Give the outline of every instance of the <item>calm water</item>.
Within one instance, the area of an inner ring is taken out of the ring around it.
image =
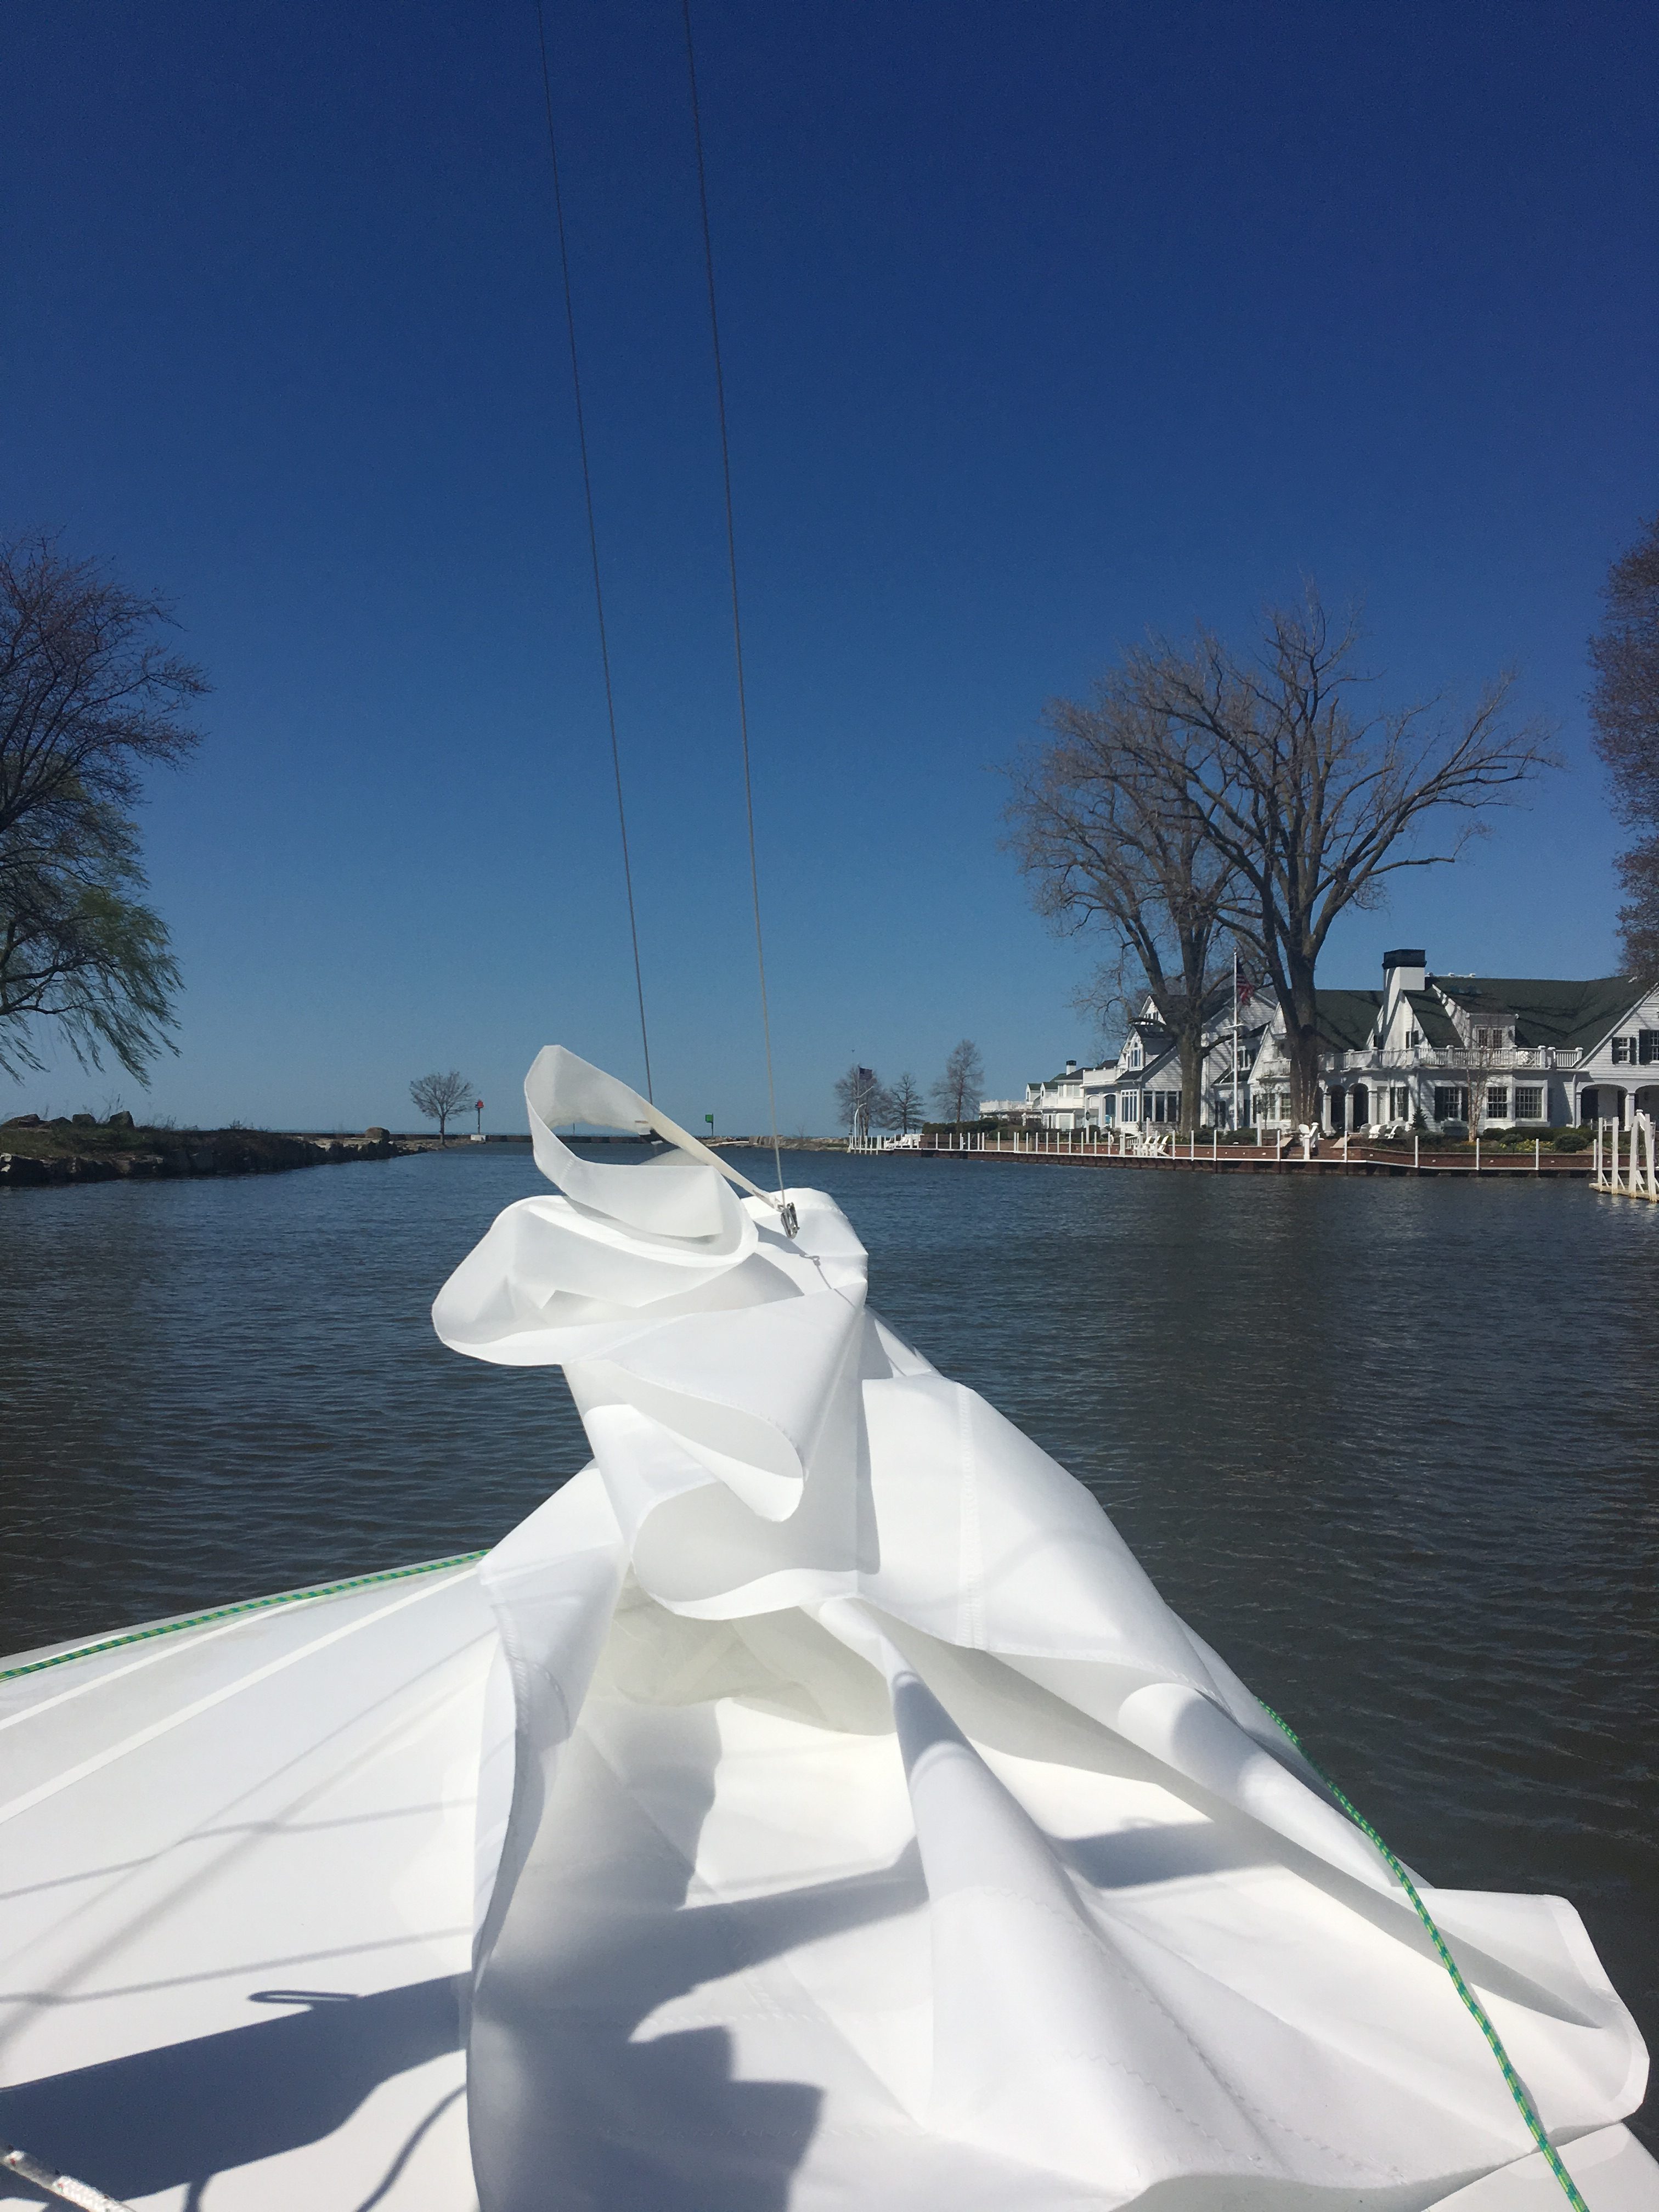
[[[948,1372],[981,1389],[1090,1485],[1175,1606],[1286,1717],[1401,1854],[1442,1884],[1565,1892],[1659,2051],[1659,1210],[1571,1188],[1188,1176],[809,1155],[799,1170],[843,1202],[872,1250],[872,1301]],[[0,1193],[0,1650],[13,1650],[230,1598],[490,1543],[586,1455],[558,1376],[487,1368],[444,1352],[428,1328],[430,1297],[501,1206],[540,1185],[528,1156],[461,1152],[264,1178]]]

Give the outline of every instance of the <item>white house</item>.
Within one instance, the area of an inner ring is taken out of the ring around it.
[[[1385,954],[1382,989],[1320,989],[1316,995],[1320,1033],[1321,1122],[1328,1133],[1420,1124],[1431,1132],[1452,1124],[1486,1129],[1572,1125],[1603,1118],[1626,1122],[1633,1108],[1659,1115],[1659,984],[1644,989],[1627,976],[1574,981],[1430,974],[1423,950],[1401,949]],[[1024,1100],[983,1100],[981,1113],[1058,1129],[1179,1123],[1182,1079],[1176,1042],[1148,998],[1129,1026],[1117,1056],[1086,1068],[1069,1060],[1062,1074],[1027,1085]],[[1270,989],[1259,991],[1235,1007],[1231,984],[1221,985],[1206,1005],[1201,1120],[1206,1127],[1282,1127],[1291,1123],[1290,1069],[1282,1018]]]
[[[1028,1081],[1024,1099],[985,1099],[979,1102],[981,1117],[1000,1119],[1048,1129],[1071,1130],[1100,1126],[1111,1121],[1110,1105],[1117,1062],[1107,1060],[1087,1068],[1069,1059],[1062,1073],[1048,1079]]]
[[[1568,1126],[1607,1118],[1626,1121],[1633,1105],[1652,1112],[1659,1104],[1659,989],[1617,976],[1579,981],[1430,974],[1421,949],[1401,949],[1384,955],[1382,990],[1320,992],[1322,1121],[1332,1132],[1416,1122],[1435,1130],[1451,1123],[1477,1129]],[[1289,1081],[1281,1024],[1276,1019],[1264,1039],[1256,1076],[1261,1090]]]

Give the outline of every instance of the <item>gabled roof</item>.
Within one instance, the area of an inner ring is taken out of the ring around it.
[[[1455,1025],[1438,996],[1433,991],[1408,991],[1404,994],[1427,1045],[1436,1048],[1455,1048],[1462,1042]]]
[[[1315,995],[1317,1027],[1322,1041],[1339,1049],[1362,1050],[1370,1043],[1383,1000],[1380,990],[1316,989]]]
[[[1027,1089],[1052,1089],[1069,1084],[1080,1084],[1087,1075],[1109,1075],[1116,1065],[1115,1058],[1085,1066],[1079,1065],[1046,1079],[1028,1079]]]
[[[1470,1011],[1500,1010],[1515,1017],[1516,1045],[1583,1048],[1596,1045],[1643,997],[1642,987],[1632,977],[1614,976],[1583,981],[1463,976],[1436,976],[1436,988]]]

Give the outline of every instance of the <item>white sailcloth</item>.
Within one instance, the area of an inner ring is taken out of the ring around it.
[[[1228,1667],[1168,1608],[1089,1493],[980,1397],[943,1376],[866,1308],[865,1250],[829,1197],[798,1189],[793,1240],[764,1196],[738,1197],[722,1163],[620,1083],[550,1048],[526,1080],[537,1162],[561,1192],[510,1206],[442,1290],[433,1316],[446,1344],[486,1361],[563,1366],[594,1460],[491,1554],[482,1571],[504,1654],[480,1794],[479,1912],[467,2072],[472,2155],[483,2212],[757,2212],[871,2203],[887,2212],[1007,2212],[1142,2204],[1151,2212],[1428,2207],[1474,2184],[1468,2204],[1565,2202],[1535,2154],[1509,2087],[1394,1876]],[[1423,1887],[1568,2164],[1642,2100],[1646,2053],[1571,1905],[1559,1899]],[[643,1165],[580,1160],[552,1132],[574,1118],[656,1130],[674,1149]]]

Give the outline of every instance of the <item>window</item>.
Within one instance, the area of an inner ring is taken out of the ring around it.
[[[1417,1027],[1413,1026],[1407,1029],[1406,1038],[1406,1045],[1407,1048],[1419,1048],[1423,1042],[1422,1032]]]
[[[1114,1121],[1115,1111],[1115,1099],[1109,1093],[1102,1098],[1100,1104],[1100,1115],[1103,1125],[1109,1125]]]
[[[1123,1056],[1124,1065],[1130,1069],[1137,1069],[1142,1066],[1142,1053],[1139,1040],[1131,1038]]]
[[[1637,1038],[1632,1036],[1614,1036],[1611,1040],[1612,1048],[1612,1059],[1614,1064],[1632,1063],[1635,1061]]]
[[[1485,1114],[1489,1119],[1509,1120],[1509,1086],[1505,1085],[1488,1085],[1486,1089]]]
[[[1389,1118],[1396,1122],[1410,1118],[1410,1094],[1408,1086],[1396,1085],[1389,1089]]]
[[[1518,1121],[1539,1121],[1544,1118],[1544,1093],[1541,1086],[1517,1085],[1515,1093],[1515,1119]]]
[[[1644,1029],[1638,1032],[1638,1062],[1643,1065],[1659,1064],[1659,1030]]]
[[[1140,1118],[1141,1100],[1139,1092],[1130,1091],[1121,1095],[1121,1121],[1127,1122],[1138,1122]]]
[[[1159,1091],[1147,1094],[1147,1118],[1157,1123],[1176,1123],[1179,1121],[1180,1096],[1177,1092]]]
[[[1435,1103],[1434,1118],[1437,1122],[1455,1121],[1468,1121],[1468,1089],[1458,1085],[1436,1085],[1434,1094]]]

